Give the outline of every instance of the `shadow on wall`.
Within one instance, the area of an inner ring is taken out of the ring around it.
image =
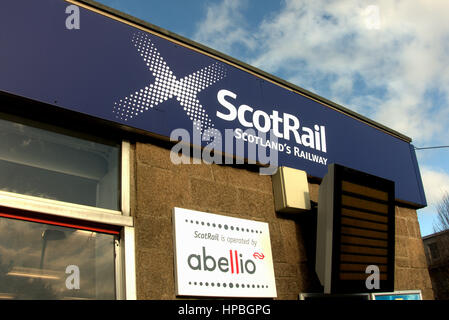
[[[276,212],[276,216],[280,219],[290,220],[295,222],[296,233],[295,231],[296,238],[295,241],[299,244],[300,252],[301,261],[298,266],[299,288],[298,294],[302,292],[305,293],[324,293],[324,288],[321,284],[315,271],[316,240],[317,216],[317,206],[315,202],[311,201],[311,210],[307,212],[297,213],[296,214]]]

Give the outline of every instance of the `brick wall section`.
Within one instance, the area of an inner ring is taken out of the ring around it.
[[[423,242],[422,240],[416,210],[402,207],[396,207],[396,244],[395,283],[395,290],[403,290],[420,289],[424,300],[434,299],[433,291],[426,260]]]
[[[259,175],[257,168],[199,164],[183,165],[173,165],[170,160],[170,149],[152,144],[138,142],[134,145],[133,202],[132,211],[135,221],[136,239],[137,299],[176,299],[175,291],[173,257],[172,208],[177,207],[260,221],[268,222],[270,231],[277,289],[278,299],[298,299],[299,292],[323,292],[314,270],[316,225],[316,211],[300,215],[284,215],[274,212],[274,204],[271,177]],[[415,211],[398,208],[397,241],[400,252],[396,272],[397,289],[410,289],[423,288],[424,298],[432,298],[431,287],[427,269]],[[318,184],[310,184],[311,201],[318,201]]]
[[[440,300],[449,300],[449,230],[445,230],[428,236],[423,239],[424,243],[424,248],[426,255],[426,260],[428,264],[428,269],[434,292],[435,299]],[[430,251],[430,245],[435,245],[437,250],[437,254],[435,257]]]

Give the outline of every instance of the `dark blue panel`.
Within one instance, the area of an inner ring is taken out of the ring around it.
[[[286,147],[279,155],[279,164],[305,170],[312,176],[323,177],[329,163],[336,163],[395,181],[397,198],[425,207],[426,202],[414,152],[410,144],[308,98],[261,79],[237,68],[159,37],[85,9],[80,8],[80,30],[68,30],[65,26],[67,2],[60,0],[45,0],[35,1],[16,0],[0,2],[0,90],[161,135],[168,136],[175,128],[185,128],[192,134],[193,120],[199,120],[202,126],[201,130],[215,128],[223,133],[225,129],[246,129],[238,119],[228,121],[217,116],[217,112],[227,113],[227,109],[216,98],[221,89],[236,94],[235,99],[228,96],[224,99],[237,107],[246,105],[254,110],[244,115],[248,121],[257,109],[272,117],[276,111],[280,117],[288,114],[297,119],[300,126],[296,131],[303,135],[308,127],[313,134],[325,132],[326,151],[322,145],[309,147],[297,142],[292,131],[289,139],[285,139],[284,122],[279,122],[281,138],[277,141]],[[242,156],[248,157],[246,150]]]

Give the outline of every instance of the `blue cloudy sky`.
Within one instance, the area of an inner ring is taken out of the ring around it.
[[[98,0],[104,4],[225,53],[331,100],[411,137],[416,147],[449,145],[449,18],[449,0],[362,0],[358,1],[340,0],[278,0],[190,0]],[[435,205],[441,198],[445,191],[449,192],[449,148],[416,150],[429,207],[417,211],[423,236],[434,232],[432,226],[436,211]]]

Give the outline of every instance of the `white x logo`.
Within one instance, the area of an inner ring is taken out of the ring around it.
[[[197,98],[197,94],[209,86],[226,77],[226,70],[223,64],[219,62],[214,63],[178,80],[164,60],[146,33],[136,33],[131,40],[155,78],[155,82],[114,103],[113,111],[118,119],[127,120],[137,116],[147,110],[175,96],[186,113],[192,121],[196,124],[197,128],[201,132],[215,126],[214,125]]]

